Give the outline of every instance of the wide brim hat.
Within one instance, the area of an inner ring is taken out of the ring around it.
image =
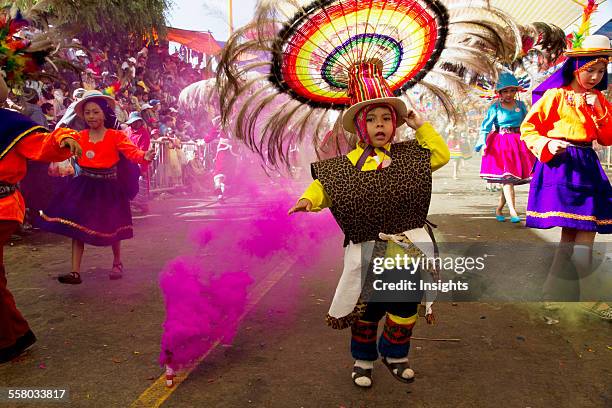
[[[612,56],[612,48],[610,48],[610,41],[608,37],[604,35],[589,35],[591,36],[586,36],[582,42],[581,46],[565,52],[565,55],[569,57],[578,57],[597,56],[608,57]]]
[[[512,73],[508,72],[502,72],[499,77],[498,81],[495,86],[495,92],[500,93],[503,89],[514,88],[518,91],[523,91],[524,89],[520,84],[517,78]]]
[[[365,63],[357,64],[351,67],[348,74],[348,95],[350,99],[350,106],[343,114],[342,120],[343,128],[350,133],[357,133],[354,120],[356,114],[364,107],[375,104],[389,104],[394,108],[397,114],[397,119],[396,126],[401,126],[404,122],[404,118],[408,113],[408,109],[404,101],[394,95],[389,85],[383,76],[382,62],[379,60],[372,60]]]
[[[408,109],[405,102],[401,98],[395,97],[386,97],[384,98],[377,98],[364,101],[355,104],[348,108],[343,114],[342,123],[343,127],[346,131],[354,134],[357,132],[355,127],[354,118],[357,113],[363,108],[369,105],[378,104],[389,104],[394,108],[397,114],[397,128],[405,123],[404,117],[408,115]]]
[[[110,109],[114,110],[116,104],[115,99],[107,95],[105,95],[101,92],[97,90],[89,90],[91,91],[86,91],[83,95],[82,99],[76,104],[74,109],[76,114],[80,117],[83,117],[83,110],[86,103],[96,99],[101,100],[105,100],[107,103]]]
[[[129,116],[125,124],[130,125],[140,120],[144,122],[144,120],[140,114],[136,112],[132,112]]]

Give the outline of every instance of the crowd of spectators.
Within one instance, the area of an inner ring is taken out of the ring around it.
[[[201,184],[202,164],[195,147],[190,151],[185,142],[207,139],[208,135],[195,129],[188,116],[180,111],[178,104],[179,92],[188,85],[209,77],[207,71],[195,67],[177,52],[169,55],[167,43],[121,47],[117,44],[103,45],[93,43],[83,44],[78,40],[72,40],[71,47],[64,50],[62,57],[75,68],[65,68],[51,76],[44,76],[35,81],[28,81],[18,94],[11,93],[7,101],[8,107],[19,111],[37,123],[51,129],[62,126],[80,130],[85,129],[85,123],[74,113],[74,106],[87,90],[98,90],[115,98],[117,102],[115,112],[119,125],[141,149],[148,150],[151,142],[158,142],[158,157],[163,157],[164,162],[155,164],[156,187],[186,186],[191,190],[197,183]],[[44,208],[48,204],[48,200],[65,180],[48,175],[54,175],[45,163],[29,163],[28,174],[21,184],[22,192],[26,195],[30,214]],[[147,192],[153,173],[149,172],[147,176]],[[188,186],[185,178],[190,178]],[[192,167],[199,171],[194,173]]]
[[[167,43],[160,45],[150,44],[137,47],[120,48],[118,44],[103,45],[97,44],[82,44],[75,39],[72,48],[67,48],[64,52],[64,58],[78,69],[63,69],[55,78],[44,77],[37,81],[28,81],[22,95],[11,96],[9,106],[17,109],[36,122],[50,128],[76,120],[72,114],[70,107],[82,94],[84,90],[96,89],[114,97],[117,102],[116,115],[120,123],[125,123],[133,112],[139,113],[153,139],[167,136],[186,141],[198,138],[194,128],[180,112],[177,102],[180,91],[189,84],[207,78],[206,71],[196,68],[179,56],[179,52],[169,55]],[[78,119],[76,125],[69,127],[79,128]]]

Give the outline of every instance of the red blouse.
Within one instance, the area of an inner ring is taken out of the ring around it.
[[[144,159],[145,151],[139,149],[134,143],[130,141],[126,133],[119,130],[107,129],[102,140],[95,143],[91,142],[89,136],[89,130],[87,129],[80,132],[80,138],[79,142],[82,148],[83,153],[81,157],[78,161],[79,166],[93,168],[109,168],[115,165],[119,160],[119,151],[130,161],[140,164],[146,164],[149,162]]]

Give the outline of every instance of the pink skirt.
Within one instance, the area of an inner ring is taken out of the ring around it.
[[[491,132],[487,137],[482,159],[480,177],[492,183],[525,184],[531,180],[531,175],[534,165],[537,160],[533,154],[528,149],[524,142],[520,140],[520,134],[516,133],[506,133],[502,134],[495,132]]]

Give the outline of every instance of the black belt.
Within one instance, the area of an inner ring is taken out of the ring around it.
[[[0,198],[4,198],[14,194],[17,189],[17,185],[0,182]]]
[[[117,171],[116,166],[108,169],[100,169],[92,168],[80,167],[80,174],[91,178],[102,179],[117,179]]]
[[[501,128],[500,128],[498,133],[502,134],[513,133],[520,133],[520,127],[503,127]]]

